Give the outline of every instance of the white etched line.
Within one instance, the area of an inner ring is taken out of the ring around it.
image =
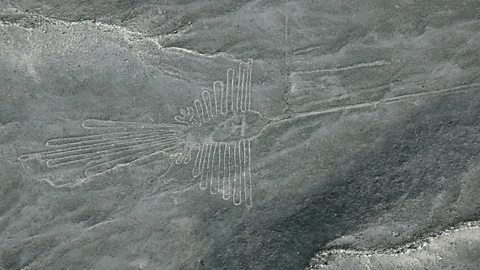
[[[183,161],[185,153],[185,147],[183,148],[178,150],[171,154],[171,157],[175,159],[175,161],[174,159],[175,164],[181,164]]]
[[[107,136],[112,137],[119,138],[143,135],[157,134],[153,131],[141,132],[130,131],[132,132],[126,132],[112,133],[93,135],[89,135],[70,137],[55,138],[51,139],[46,142],[46,146],[54,146],[66,144],[71,143],[77,143],[83,141],[89,141],[94,140],[103,139]]]
[[[120,128],[123,129],[146,130],[161,130],[174,128],[177,125],[169,124],[151,124],[135,122],[131,122],[111,121],[107,120],[87,119],[82,123],[82,127],[86,129],[116,129]]]
[[[242,100],[243,92],[243,69],[244,71],[243,63],[240,63],[239,66],[240,66],[238,69],[238,74],[237,99],[237,111],[240,112],[242,111],[242,104],[243,98]]]
[[[224,165],[225,167],[224,162],[224,143],[221,143],[221,141],[218,145],[218,153],[217,151],[218,159],[217,177],[218,187],[218,193],[222,193],[223,195],[223,189]]]
[[[178,159],[178,163],[175,164],[183,164],[184,161],[188,152],[188,150],[186,146],[184,145],[182,148],[176,151],[179,155]],[[177,160],[176,161],[177,163]]]
[[[203,107],[200,101],[195,99],[194,104],[198,119],[199,119],[199,124],[197,125],[201,126],[203,122],[205,122]]]
[[[480,87],[480,83],[475,83],[473,84],[465,85],[461,85],[453,87],[434,90],[426,92],[415,93],[403,95],[398,96],[382,100],[363,103],[360,103],[331,108],[319,111],[314,111],[302,113],[298,113],[293,117],[282,119],[275,122],[277,125],[283,122],[287,122],[309,117],[314,117],[327,114],[346,111],[354,109],[364,108],[371,107],[375,107],[382,104],[401,102],[408,99],[412,98],[427,97],[431,97],[445,95],[449,95],[455,93],[465,92],[470,91],[472,87]],[[255,136],[257,137],[263,132],[261,131]]]
[[[174,118],[177,122],[190,126],[191,125],[193,121],[191,120],[195,117],[195,113],[192,107],[187,107],[185,111],[185,109],[180,109],[179,112]]]
[[[248,68],[248,64],[246,63],[243,64],[242,75],[241,89],[240,100],[240,111],[245,112],[247,107],[246,99],[247,97],[247,80],[248,74],[247,76]]]
[[[237,152],[238,154],[236,143],[234,142],[231,143],[232,151],[232,155],[230,159],[230,162],[233,164],[232,169],[233,169],[232,176],[232,199],[234,203],[235,204],[237,192],[238,191],[236,186],[237,186],[238,179],[236,178],[238,177],[237,172],[238,166],[237,161],[238,163],[237,156]]]
[[[204,109],[205,121],[206,122],[210,121],[210,117],[213,116],[212,113],[212,104],[211,97],[209,91],[203,91],[202,94],[203,102],[205,110]]]
[[[180,164],[182,162],[183,158],[183,153],[181,152],[176,152],[172,154],[171,153],[171,158],[174,159],[175,159],[174,162],[176,164]]]
[[[177,115],[177,116],[174,117],[174,120],[179,123],[184,124],[186,124],[186,121],[181,118],[181,117]]]
[[[229,163],[230,151],[229,146],[226,142],[224,145],[224,151],[223,162],[224,166],[223,177],[223,183],[222,188],[224,196],[224,199],[228,200],[230,195],[230,191],[229,170],[230,165]]]
[[[55,149],[49,150],[49,152],[70,150],[83,147],[92,147],[102,145],[106,143],[119,142],[123,142],[154,137],[157,136],[163,136],[167,137],[176,135],[173,133],[152,133],[150,134],[146,134],[124,137],[118,137],[105,135],[102,139],[89,140],[85,140],[76,142],[52,145],[47,142],[47,146]]]
[[[226,102],[227,110],[230,109],[233,113],[234,109],[234,94],[233,90],[234,86],[234,70],[232,69],[228,69],[227,72],[227,78],[226,97]]]
[[[213,88],[215,108],[215,117],[222,113],[223,113],[223,100],[224,96],[223,89],[223,83],[220,81],[215,81],[213,84]]]
[[[200,176],[202,165],[202,160],[204,153],[204,147],[200,147],[197,151],[197,153],[196,157],[192,171],[192,174],[193,178],[196,178]]]
[[[179,112],[179,114],[174,117],[174,120],[182,124],[186,124],[186,111],[184,109],[180,109]]]
[[[370,62],[354,64],[353,65],[336,68],[316,69],[316,70],[291,72],[291,76],[298,75],[310,74],[321,73],[325,73],[338,72],[351,70],[364,68],[377,67],[384,66],[390,64],[390,63],[384,60],[380,60],[378,61]]]
[[[106,155],[99,156],[100,159],[89,161],[86,166],[85,175],[86,177],[94,175],[107,171],[116,167],[123,164],[127,165],[138,159],[151,154],[155,152],[164,150],[174,146],[176,144],[172,143],[168,144],[164,143],[159,143],[161,144],[154,145],[150,147],[123,152]]]
[[[188,117],[187,120],[189,123],[193,122],[193,120],[195,116],[194,110],[193,107],[189,107],[191,106],[187,107],[187,118],[189,115],[189,119]]]
[[[384,102],[387,103],[392,103],[400,101],[411,98],[415,98],[433,96],[448,94],[450,94],[456,92],[462,92],[470,90],[469,88],[474,87],[480,87],[480,83],[472,83],[474,84],[465,85],[461,85],[453,87],[436,90],[429,91],[416,93],[402,95],[385,99]]]
[[[214,82],[212,87],[213,99],[212,117],[215,118],[216,118],[219,113],[218,100],[219,99],[218,96],[219,92],[217,88],[218,88],[217,83],[218,82]]]
[[[227,113],[228,109],[227,107],[226,100],[227,99],[223,82],[219,81],[216,81],[214,84],[214,89],[216,92],[216,97],[218,97],[218,104],[217,102],[218,113],[223,115]]]
[[[69,158],[73,159],[76,155],[85,154],[90,154],[98,152],[104,150],[108,150],[113,148],[130,147],[143,144],[152,141],[158,141],[158,138],[155,138],[155,140],[151,139],[152,140],[143,140],[145,139],[135,141],[131,141],[116,143],[106,143],[99,146],[94,146],[82,147],[66,149],[52,151],[48,151],[28,154],[23,155],[18,158],[21,160],[26,160],[34,158],[39,158],[47,160],[52,159]],[[163,139],[168,139],[167,137]]]
[[[247,207],[251,207],[253,205],[252,198],[252,187],[250,165],[250,140],[245,140],[243,141],[244,145],[244,162],[245,166],[244,170],[244,174],[245,192],[244,190],[245,198],[245,202]]]
[[[248,72],[248,64],[245,64],[244,67],[242,74],[242,91],[241,102],[242,104],[241,109],[243,112],[247,111],[247,105],[246,100],[247,96]]]
[[[246,197],[246,188],[245,190],[246,184],[246,171],[247,167],[246,160],[246,147],[245,140],[240,140],[239,143],[240,153],[239,157],[240,157],[241,168],[240,172],[241,182],[240,188],[242,191],[242,199],[243,201]]]
[[[236,205],[241,205],[242,200],[241,199],[241,193],[242,188],[241,181],[241,172],[240,174],[241,168],[241,159],[240,155],[241,151],[240,147],[240,143],[233,142],[234,148],[234,159],[235,169],[233,193],[233,204]]]
[[[251,104],[252,96],[251,98],[252,92],[251,88],[252,74],[252,70],[253,60],[251,59],[248,60],[247,80],[246,87],[247,85],[247,90],[246,100],[247,106],[246,108],[249,112],[251,109]]]
[[[243,84],[244,80],[243,79],[244,63],[240,62],[242,63],[239,64],[238,77],[236,92],[236,111],[240,112],[241,110],[242,95],[243,89]]]
[[[219,194],[223,194],[223,184],[224,164],[224,160],[223,162],[224,154],[224,147],[222,142],[220,142],[218,143],[217,160],[217,175],[216,175],[218,183],[218,192]]]
[[[185,156],[183,162],[185,164],[189,164],[191,162],[192,158],[192,148],[190,147],[186,147]]]
[[[135,145],[140,144],[143,142],[148,142],[153,140],[157,140],[174,139],[177,137],[173,136],[162,136],[157,135],[135,139],[127,140],[120,140],[122,141],[113,140],[109,142],[100,143],[93,145],[88,145],[75,147],[63,148],[58,149],[50,151],[46,151],[42,153],[40,153],[42,158],[53,158],[57,157],[58,158],[78,154],[86,154],[92,151],[108,149],[114,147],[120,146]]]
[[[232,168],[233,164],[231,161],[231,156],[232,152],[230,144],[225,144],[224,160],[225,164],[224,170],[223,187],[223,198],[224,200],[228,200],[230,199],[231,187],[231,182]]]
[[[177,156],[178,155],[176,160],[175,161],[176,164],[180,164],[184,162],[187,157],[189,149],[187,148],[189,147],[183,146],[183,149],[177,152]]]
[[[96,136],[95,141],[89,140],[87,143],[87,140],[80,142],[69,143],[69,139],[68,141],[67,138],[63,138],[51,139],[53,140],[57,140],[57,143],[60,143],[60,140],[65,139],[64,144],[57,144],[52,146],[56,149],[50,150],[46,150],[33,153],[24,154],[19,157],[20,160],[27,160],[36,158],[47,157],[53,155],[65,153],[67,154],[79,150],[83,150],[87,151],[95,148],[108,145],[112,145],[112,142],[116,144],[134,142],[140,139],[145,139],[151,136],[159,136],[158,134],[152,133],[150,134],[140,134],[142,135],[134,134],[130,134],[126,137],[121,137],[113,136],[114,139],[108,137],[112,134],[95,135],[76,137],[74,141],[81,139],[83,139],[82,137],[90,138],[92,136]],[[48,143],[49,141],[45,144],[50,147]],[[104,138],[100,140],[96,138]]]
[[[209,185],[211,190],[211,178],[212,172],[211,163],[213,155],[213,149],[214,151],[213,144],[208,144],[208,154],[206,162],[205,177],[205,182],[207,188]]]
[[[172,147],[163,147],[162,149],[158,150],[157,147],[152,147],[141,151],[117,158],[117,159],[107,161],[91,167],[85,170],[85,176],[88,177],[94,176],[109,171],[118,167],[125,166],[135,161],[158,151],[163,151],[174,148],[174,143]]]
[[[243,147],[241,139],[237,144],[238,151],[237,158],[238,170],[237,168],[238,173],[237,180],[237,188],[236,186],[237,192],[237,196],[236,194],[237,199],[236,204],[235,204],[235,200],[234,203],[235,205],[241,205],[243,200],[243,197],[242,197],[244,189],[243,184],[244,179],[243,174],[244,163],[243,162]]]
[[[217,193],[220,194],[223,190],[223,188],[221,180],[221,158],[222,154],[221,149],[221,143],[218,143],[218,147],[217,154],[215,162],[216,170],[215,168],[216,173],[214,177],[215,177]]]
[[[248,63],[246,63],[242,73],[242,89],[241,94],[242,92],[241,99],[241,111],[243,112],[247,111],[247,107],[248,107],[247,103],[248,93],[248,72],[249,66],[248,68]]]
[[[207,188],[207,184],[208,178],[207,179],[208,167],[208,163],[210,159],[210,144],[205,144],[204,143],[203,148],[205,148],[205,154],[203,157],[202,164],[202,168],[200,176],[200,181],[199,186],[201,190],[205,190]]]
[[[49,147],[53,147],[57,148],[64,147],[74,147],[84,145],[100,143],[113,139],[118,140],[126,140],[145,136],[160,135],[172,135],[176,134],[172,131],[152,131],[150,132],[134,132],[126,134],[118,133],[109,133],[98,135],[87,135],[79,137],[72,137],[56,138],[48,140],[45,145]]]
[[[205,176],[204,178],[205,188],[209,187],[211,179],[211,161],[213,149],[213,145],[212,144],[208,144],[208,153],[205,168]]]
[[[130,143],[134,144],[137,142],[132,140],[132,141],[116,143],[117,144],[107,143],[103,143],[102,145],[94,146],[86,146],[73,148],[59,149],[55,150],[32,153],[22,155],[18,158],[21,160],[27,160],[35,158],[41,158],[45,159],[70,155],[81,153],[88,153],[91,151],[97,150],[102,148],[103,147],[114,147],[111,145],[121,145]]]
[[[182,109],[179,110],[179,114],[177,114],[174,118],[176,121],[182,124],[187,125],[191,125],[195,116],[195,112],[193,108],[191,107],[187,107],[186,110]]]
[[[199,186],[201,190],[204,190],[206,188],[206,184],[203,182],[205,177],[205,162],[207,158],[208,154],[208,146],[209,145],[206,144],[202,145],[202,156],[200,161],[200,165],[199,182]]]
[[[116,153],[121,151],[130,149],[134,149],[134,147],[143,147],[149,145],[155,144],[159,142],[156,138],[151,140],[132,145],[118,146],[111,146],[111,147],[91,152],[75,154],[57,157],[43,157],[47,159],[47,166],[51,167],[55,166],[59,166],[63,165],[76,163],[91,159],[100,156],[107,155],[111,153]],[[168,140],[162,140],[162,142],[175,142],[177,139],[170,139]]]
[[[173,141],[163,141],[165,142],[161,142],[151,145],[146,145],[142,147],[138,148],[134,148],[126,149],[122,151],[106,154],[99,155],[95,158],[94,159],[90,159],[86,165],[87,167],[91,167],[94,166],[113,161],[119,159],[119,157],[122,158],[122,156],[129,156],[129,155],[137,153],[142,152],[148,149],[158,149],[155,151],[160,151],[164,148],[169,148],[170,146],[174,146],[177,144]],[[160,149],[157,148],[162,148]]]
[[[207,186],[209,185],[211,181],[212,169],[212,164],[213,154],[214,146],[213,144],[209,144],[209,153],[207,162],[207,166],[205,182],[207,185]]]
[[[219,148],[217,151],[218,145],[218,143],[214,143],[212,147],[213,147],[213,151],[211,160],[210,171],[211,171],[210,176],[210,193],[213,194],[217,194],[218,192],[219,186],[219,182],[217,177],[218,175],[217,169],[218,167],[217,163],[218,159],[218,154]]]

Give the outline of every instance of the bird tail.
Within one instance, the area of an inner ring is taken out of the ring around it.
[[[142,161],[147,161],[160,154],[172,153],[179,148],[180,141],[178,135],[177,125],[159,124],[148,124],[132,122],[121,122],[90,119],[83,122],[83,128],[93,131],[93,134],[63,137],[51,139],[46,142],[47,150],[24,154],[17,158],[21,161],[36,159],[42,161],[50,171],[54,168],[56,176],[47,181],[54,186],[75,186],[90,180],[94,177],[113,170],[120,167],[138,163]],[[69,176],[75,173],[77,177]]]

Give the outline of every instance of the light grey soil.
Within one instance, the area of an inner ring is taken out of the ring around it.
[[[305,269],[315,255],[329,249],[376,250],[394,248],[466,221],[480,219],[480,76],[480,1],[375,0],[275,1],[132,1],[0,0],[0,269]],[[226,82],[228,69],[237,69],[240,62],[252,59],[252,109],[266,118],[260,133],[251,139],[251,173],[254,206],[236,205],[199,188],[197,179],[192,177],[192,164],[174,166],[167,177],[159,177],[170,164],[169,157],[159,157],[143,164],[117,167],[73,188],[56,188],[47,181],[68,181],[82,172],[78,166],[51,168],[42,159],[18,160],[20,155],[44,150],[49,139],[90,134],[81,124],[88,119],[156,124],[173,122],[180,109],[190,107],[216,81]],[[439,270],[455,266],[476,269],[477,229],[463,231],[415,254],[396,257],[377,255],[365,263],[375,269],[413,266]],[[331,269],[362,265],[366,259],[360,256],[335,259]],[[441,262],[434,254],[439,254],[446,259]]]

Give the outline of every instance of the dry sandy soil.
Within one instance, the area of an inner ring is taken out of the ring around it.
[[[467,221],[480,220],[480,136],[480,1],[417,0],[225,1],[0,0],[0,269],[304,269],[325,264],[332,269],[480,269],[478,229],[463,230],[433,239],[424,249],[394,256],[390,252]],[[234,108],[220,94],[237,93],[247,105]],[[217,105],[209,105],[207,94],[212,103],[225,100],[227,113],[213,115]],[[192,112],[197,100],[204,114]],[[217,168],[232,165],[231,175]],[[224,84],[223,92],[213,87],[215,82]],[[173,144],[172,148],[165,148],[157,142]],[[320,255],[333,249],[332,257]],[[343,255],[334,251],[351,250]]]

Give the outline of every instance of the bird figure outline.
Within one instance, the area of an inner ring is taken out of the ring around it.
[[[54,187],[75,187],[96,179],[96,177],[124,166],[136,165],[160,158],[169,159],[169,165],[165,172],[160,174],[159,178],[165,177],[174,166],[191,166],[191,176],[200,189],[230,201],[235,205],[244,205],[250,208],[253,204],[253,191],[254,183],[251,170],[253,141],[269,128],[306,118],[352,111],[367,108],[377,109],[382,106],[397,103],[409,103],[420,105],[419,100],[438,97],[480,89],[480,83],[473,83],[413,93],[390,96],[386,95],[378,100],[335,106],[318,111],[296,112],[273,118],[269,118],[252,109],[253,94],[252,87],[252,62],[250,58],[247,62],[241,62],[237,71],[231,68],[227,70],[226,81],[215,81],[211,89],[202,91],[200,97],[194,100],[191,106],[180,109],[172,124],[154,124],[134,122],[125,122],[90,119],[83,121],[83,128],[94,133],[88,135],[70,136],[50,139],[46,142],[47,150],[24,154],[18,157],[19,161],[40,160],[49,168],[74,168],[80,176],[74,178],[67,169],[44,180]],[[330,72],[341,72],[348,68],[326,70]],[[377,65],[358,65],[353,67],[359,68],[369,67]]]
[[[72,167],[81,170],[80,177],[70,177],[68,173],[59,176],[42,179],[55,187],[75,187],[91,181],[98,176],[124,166],[137,164],[161,155],[170,159],[168,169],[159,177],[164,177],[172,167],[192,165],[191,172],[192,179],[198,182],[198,188],[212,194],[216,194],[225,200],[232,201],[234,205],[244,205],[250,208],[253,204],[252,191],[251,153],[252,139],[270,121],[252,109],[252,66],[253,60],[240,63],[237,71],[228,68],[225,82],[215,80],[211,89],[202,91],[200,97],[190,106],[180,109],[178,115],[174,116],[175,124],[151,124],[135,122],[108,121],[93,119],[84,120],[82,125],[84,129],[93,131],[93,134],[55,138],[46,141],[47,150],[24,154],[18,157],[21,162],[34,159],[42,161],[49,168],[59,168]]]

